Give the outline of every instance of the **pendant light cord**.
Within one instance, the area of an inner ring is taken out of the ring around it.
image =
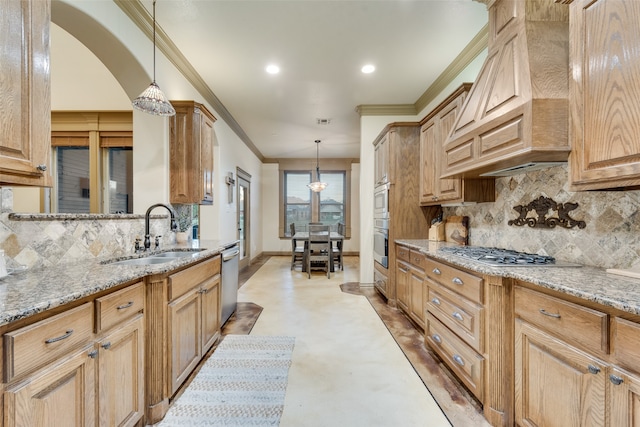
[[[156,68],[155,70],[156,64],[156,21],[155,17],[156,13],[155,11],[156,5],[156,0],[153,0],[153,48],[154,46],[153,53],[153,81],[155,84],[156,80]]]

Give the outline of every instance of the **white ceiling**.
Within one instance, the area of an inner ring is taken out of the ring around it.
[[[316,157],[315,139],[321,139],[320,157],[358,158],[360,154],[360,118],[355,109],[358,105],[381,104],[414,104],[487,22],[486,5],[470,0],[208,0],[159,0],[156,4],[156,21],[201,76],[264,157],[269,158]],[[279,64],[281,71],[278,75],[268,75],[264,68],[271,63]],[[375,64],[376,72],[367,76],[359,69],[367,63]],[[317,125],[318,118],[331,120],[329,125]],[[143,0],[144,7],[152,10],[152,0]]]

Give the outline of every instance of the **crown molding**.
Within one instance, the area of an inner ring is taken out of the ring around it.
[[[417,112],[414,104],[369,104],[367,105],[359,105],[354,109],[361,116],[384,116],[407,115],[416,115]]]
[[[194,68],[156,21],[156,46],[193,86],[214,109],[225,122],[253,153],[263,162],[264,157],[235,119]],[[153,39],[153,17],[142,4],[140,0],[113,0],[116,4],[147,37],[151,40]]]

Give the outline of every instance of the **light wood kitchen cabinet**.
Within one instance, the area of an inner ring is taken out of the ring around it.
[[[213,151],[215,143],[215,134],[213,126],[216,119],[202,104],[192,101],[171,101],[176,111],[176,115],[170,118],[170,151],[169,155],[170,173],[170,202],[185,204],[213,204]]]
[[[389,182],[389,135],[384,135],[375,146],[374,150],[374,177],[376,186]]]
[[[478,399],[483,403],[485,396],[485,368],[486,358],[484,354],[484,312],[482,303],[484,299],[484,286],[483,279],[444,263],[425,257],[424,261],[425,281],[427,293],[425,300],[425,308],[427,312],[425,322],[425,343],[429,345]]]
[[[640,426],[640,388],[640,375],[631,373],[614,367],[609,371],[608,392],[610,403],[610,420],[609,425],[612,427],[636,427]]]
[[[374,262],[374,285],[375,289],[381,293],[384,297],[388,299],[387,291],[388,277],[388,269],[386,269],[379,264]]]
[[[420,205],[438,205],[444,203],[486,202],[495,200],[495,183],[493,178],[481,179],[440,178],[444,158],[443,145],[454,124],[456,116],[460,109],[471,85],[467,83],[461,86],[431,112],[421,121],[420,152]]]
[[[603,189],[622,187],[636,187],[640,185],[640,82],[640,55],[635,53],[640,42],[640,33],[637,29],[640,18],[640,3],[633,0],[574,0],[570,5],[570,114],[572,151],[570,155],[570,182],[572,191]]]
[[[597,358],[549,334],[542,329],[529,324],[520,319],[516,319],[515,361],[516,371],[515,382],[516,422],[523,426],[555,426],[560,427],[605,426],[605,409],[606,365]],[[555,330],[556,334],[562,331]]]
[[[215,272],[216,262],[219,266],[219,256],[169,276],[169,286],[171,299],[168,305],[168,332],[170,339],[167,344],[167,351],[170,356],[169,364],[170,394],[174,394],[219,336],[221,315],[220,310],[220,279],[219,270]]]
[[[0,33],[2,44],[0,51],[0,73],[3,77],[0,81],[0,108],[3,112],[0,116],[0,185],[52,186],[52,181],[50,173],[50,76],[49,72],[50,54],[50,1],[34,1],[4,0],[2,4],[2,27]]]
[[[415,323],[419,328],[424,329],[424,311],[425,307],[424,302],[426,292],[424,288],[424,255],[416,251],[401,245],[397,245],[396,252],[398,256],[396,263],[397,297],[397,304]]]
[[[377,270],[386,270],[387,283],[384,295],[389,305],[395,307],[397,303],[396,285],[396,246],[393,242],[398,239],[427,239],[431,221],[441,213],[441,206],[419,206],[419,177],[420,129],[417,122],[394,122],[386,126],[375,139],[373,144],[376,149],[385,154],[377,154],[376,159],[380,161],[386,157],[386,168],[376,167],[376,169],[386,170],[389,187],[388,194],[388,208],[389,212],[388,229],[388,269],[384,269],[381,265]]]

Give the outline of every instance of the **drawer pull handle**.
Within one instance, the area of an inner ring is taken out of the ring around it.
[[[71,330],[67,330],[66,333],[58,337],[46,339],[45,342],[47,344],[54,343],[65,339],[71,336],[73,332],[73,329],[69,329]]]
[[[117,305],[117,310],[121,310],[126,309],[132,306],[134,303],[133,301],[129,301],[128,303],[118,306]]]
[[[456,277],[455,276],[452,280],[453,283],[457,285],[462,285],[464,284],[462,280],[460,278]]]
[[[620,377],[613,374],[610,374],[609,377],[610,381],[615,385],[619,385],[623,383],[623,378]]]
[[[460,356],[456,354],[454,355],[453,356],[453,360],[458,364],[461,366],[463,366],[465,365],[464,361],[461,356]]]
[[[91,351],[88,354],[89,357],[93,359],[95,359],[97,357],[98,353],[99,352],[95,349]]]
[[[102,348],[106,350],[110,349],[111,345],[111,343],[109,342],[106,343],[101,345]]]
[[[440,305],[441,303],[439,299],[437,298],[433,298],[431,301],[432,303],[436,305]]]
[[[588,366],[588,371],[592,374],[597,374],[602,370],[598,367],[590,364]]]
[[[544,315],[550,317],[558,319],[562,318],[560,314],[550,313],[548,312],[544,309],[539,309],[539,312]]]
[[[434,334],[433,336],[432,334],[432,338],[436,343],[440,344],[442,342],[441,338],[438,334]]]
[[[432,271],[434,274],[439,275],[441,274],[441,272],[438,268],[434,268]]]
[[[464,320],[462,315],[458,312],[454,312],[453,314],[452,312],[452,317],[457,320],[459,321],[463,321]]]

